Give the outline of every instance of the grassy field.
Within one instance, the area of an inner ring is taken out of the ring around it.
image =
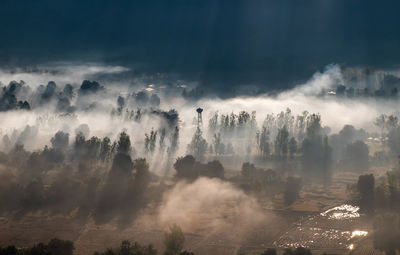
[[[325,250],[329,254],[378,254],[380,253],[362,253],[363,249],[372,250],[371,242],[362,238],[350,238],[353,230],[371,231],[371,224],[362,217],[342,220],[333,220],[319,214],[330,208],[345,203],[348,198],[346,190],[347,185],[356,182],[359,174],[343,173],[338,173],[333,178],[331,185],[327,188],[322,185],[306,185],[302,191],[301,198],[289,207],[284,205],[282,197],[278,196],[273,199],[257,199],[263,217],[256,224],[245,221],[237,222],[235,216],[235,207],[230,205],[236,201],[228,201],[219,208],[215,208],[216,212],[212,217],[205,211],[193,212],[197,215],[186,215],[200,220],[187,231],[184,230],[186,239],[185,248],[198,255],[213,254],[258,254],[270,247],[281,249],[291,245],[303,245],[311,248],[315,254],[322,254]],[[91,219],[87,220],[80,219],[73,214],[67,216],[57,215],[51,215],[40,213],[27,215],[21,218],[15,215],[4,215],[0,219],[0,245],[12,244],[21,247],[32,245],[39,242],[46,242],[50,239],[56,237],[74,241],[77,255],[85,255],[111,247],[118,246],[122,240],[138,241],[143,244],[152,243],[159,251],[163,251],[163,240],[165,227],[158,222],[156,212],[157,205],[152,205],[147,208],[130,224],[120,228],[116,221],[101,225],[96,225]],[[353,250],[348,248],[353,243]],[[221,225],[215,227],[216,221]]]

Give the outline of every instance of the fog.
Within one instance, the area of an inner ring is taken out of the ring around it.
[[[243,237],[253,228],[268,216],[263,214],[256,200],[250,197],[230,184],[216,179],[200,178],[192,183],[180,182],[171,190],[165,194],[161,203],[158,216],[161,224],[165,228],[173,223],[179,224],[185,232],[193,232],[197,229],[202,229],[207,228],[208,234],[219,233],[228,233],[235,231],[236,242],[240,242]]]
[[[396,70],[373,70],[356,67],[345,67],[334,64],[315,74],[306,82],[286,91],[237,95],[233,97],[218,97],[212,89],[199,87],[197,82],[177,79],[172,74],[135,75],[135,70],[121,66],[107,66],[99,64],[53,63],[29,69],[0,69],[0,80],[2,87],[0,102],[0,162],[1,172],[0,195],[3,199],[0,209],[4,213],[16,213],[20,218],[31,213],[74,214],[86,223],[93,219],[95,225],[109,224],[115,220],[119,229],[126,229],[148,212],[147,219],[164,232],[175,223],[186,233],[201,233],[203,240],[214,234],[225,234],[236,249],[248,241],[254,230],[263,224],[270,225],[281,212],[287,210],[301,198],[303,186],[314,192],[315,185],[322,185],[326,191],[330,188],[345,183],[350,191],[352,186],[346,181],[336,180],[341,174],[356,175],[373,172],[379,176],[385,176],[380,167],[390,169],[396,165],[396,157],[400,151],[400,137],[397,88],[400,79]],[[197,108],[202,108],[202,119],[198,118]]]
[[[294,115],[300,114],[304,111],[321,114],[324,126],[329,126],[333,132],[338,132],[346,123],[371,131],[377,131],[371,124],[380,113],[392,114],[398,102],[389,100],[373,98],[344,98],[340,100],[321,94],[330,90],[335,90],[337,85],[344,84],[342,69],[336,65],[327,66],[324,72],[317,72],[306,84],[300,84],[293,89],[272,95],[264,94],[253,96],[238,96],[234,98],[220,99],[212,95],[212,91],[195,102],[186,100],[181,97],[182,88],[196,83],[180,81],[176,85],[164,84],[162,75],[155,75],[150,82],[147,78],[139,77],[125,77],[124,73],[130,70],[120,66],[84,65],[56,64],[48,67],[44,66],[29,70],[16,69],[10,70],[0,70],[0,80],[4,86],[13,81],[24,81],[23,87],[30,88],[23,91],[18,92],[18,100],[27,100],[31,104],[32,110],[15,112],[11,110],[1,112],[2,125],[1,129],[2,133],[10,135],[15,130],[22,132],[26,125],[39,127],[36,141],[27,145],[29,149],[35,149],[43,147],[52,135],[59,130],[71,132],[81,124],[88,124],[90,131],[90,135],[115,137],[121,130],[127,130],[136,142],[141,143],[145,132],[149,132],[152,128],[157,129],[164,123],[148,118],[138,125],[126,122],[120,118],[111,118],[110,113],[117,108],[117,97],[122,96],[126,98],[126,108],[134,110],[138,107],[143,108],[151,107],[165,110],[176,109],[179,114],[182,144],[187,144],[193,130],[193,118],[197,117],[195,110],[199,106],[203,108],[203,120],[205,127],[210,117],[216,112],[223,114],[238,113],[239,111],[256,112],[259,127],[268,114],[272,113],[277,114],[289,107]],[[75,90],[75,94],[70,103],[75,109],[66,116],[63,111],[57,110],[57,93],[63,89],[65,84],[72,84]],[[80,95],[78,89],[83,80],[92,80],[100,77],[100,83],[106,90],[86,96]],[[127,96],[143,91],[150,95],[154,94],[160,96],[160,105],[142,104]],[[57,88],[46,103],[40,102],[37,90],[40,85],[45,85],[50,81],[55,81]],[[183,154],[187,147],[182,145],[178,154]],[[118,74],[122,77],[118,80],[113,77],[108,76]],[[158,84],[149,83],[152,81]]]

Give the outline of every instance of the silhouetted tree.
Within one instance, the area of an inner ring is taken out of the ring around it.
[[[164,242],[164,244],[166,248],[164,252],[164,255],[179,255],[183,248],[185,239],[183,233],[181,229],[178,225],[174,224],[176,225],[171,226],[169,230],[169,232],[165,233]]]
[[[196,165],[197,163],[195,159],[192,155],[188,155],[184,157],[179,157],[174,164],[174,167],[177,173],[175,174],[179,177],[184,178],[194,179],[197,178],[199,173],[195,167],[195,163]]]
[[[296,201],[299,196],[302,185],[301,183],[301,179],[296,177],[288,177],[286,181],[284,195],[284,200],[286,205],[289,205]]]
[[[58,131],[55,135],[55,136],[51,138],[51,143],[53,148],[57,150],[64,151],[67,149],[69,142],[69,134],[62,131]]]
[[[257,144],[260,151],[264,156],[266,156],[270,154],[270,149],[269,136],[269,132],[265,126],[263,126],[261,132],[262,133],[257,133]]]
[[[283,255],[312,255],[311,250],[303,247],[297,247],[297,248],[293,250],[289,248],[286,248],[284,251]]]
[[[131,143],[129,135],[128,135],[124,132],[122,132],[119,137],[119,139],[117,147],[117,151],[118,153],[129,154],[131,150]]]
[[[263,255],[277,255],[277,253],[276,249],[270,249],[272,248],[268,249],[262,253],[260,254]]]
[[[360,171],[365,171],[369,169],[369,151],[368,147],[364,142],[360,141],[355,142],[347,145],[344,152],[343,161],[344,165],[349,168],[353,170]]]
[[[55,238],[55,239],[50,240],[50,241],[47,246],[47,250],[48,250],[50,254],[65,255],[73,255],[74,246],[73,242],[69,241],[66,241],[58,239]]]
[[[104,137],[102,141],[101,141],[100,158],[103,161],[108,161],[110,159],[111,155],[111,141],[108,137]]]
[[[289,133],[286,126],[284,125],[282,128],[278,129],[278,133],[275,140],[275,154],[279,156],[286,156],[288,151]]]
[[[360,209],[364,211],[370,212],[372,209],[373,211],[374,201],[375,179],[372,173],[368,175],[360,175],[357,183],[357,189],[360,195]]]
[[[208,162],[207,164],[203,165],[203,169],[200,173],[200,175],[205,176],[212,178],[219,178],[223,179],[224,177],[224,168],[222,164],[217,160],[213,160],[215,161]]]

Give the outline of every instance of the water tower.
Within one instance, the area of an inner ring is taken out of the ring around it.
[[[202,126],[203,122],[202,119],[202,115],[203,109],[199,107],[199,108],[196,109],[196,111],[198,114],[198,127]]]

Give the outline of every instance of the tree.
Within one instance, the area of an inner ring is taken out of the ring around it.
[[[203,159],[207,150],[208,146],[208,145],[205,139],[203,138],[201,129],[198,126],[196,130],[196,131],[191,141],[191,142],[188,146],[188,154],[190,154],[199,159]]]
[[[262,129],[261,133],[257,133],[257,144],[260,151],[264,156],[266,156],[270,154],[269,134],[269,132],[265,126],[263,126]]]
[[[22,200],[23,206],[32,209],[39,209],[43,204],[45,196],[45,192],[44,185],[41,179],[39,178],[35,178],[28,183],[24,189],[24,192]]]
[[[400,235],[400,223],[398,215],[390,214],[385,214],[377,217],[374,223],[374,231],[373,236],[374,248],[384,251],[388,255],[396,255],[396,250],[400,251],[400,241],[399,243]]]
[[[118,153],[129,154],[131,150],[131,143],[129,135],[124,132],[122,132],[121,134],[120,132],[119,140],[117,146],[117,151]]]
[[[288,151],[288,145],[289,133],[285,124],[282,128],[278,129],[278,133],[275,140],[275,154],[279,156],[286,156]]]
[[[332,167],[332,148],[328,143],[328,139],[326,135],[322,135],[321,120],[321,115],[313,114],[307,116],[307,137],[303,140],[301,148],[302,156],[301,162],[303,170],[323,178],[327,181],[329,180],[331,167]]]
[[[247,162],[246,162],[242,164],[241,172],[242,176],[247,177],[247,178],[251,176],[251,174],[255,172],[257,170],[255,166],[254,165],[254,164]]]
[[[0,255],[16,255],[20,254],[15,246],[9,246],[5,248],[0,247]],[[37,255],[41,255],[43,254],[39,254]]]
[[[284,195],[284,200],[286,205],[289,205],[296,201],[299,196],[302,185],[301,183],[301,179],[296,177],[288,177],[286,181]]]
[[[359,192],[360,196],[360,209],[368,212],[372,210],[374,205],[374,197],[375,183],[375,179],[373,174],[368,174],[370,175],[360,175],[357,184],[357,191]]]
[[[360,171],[364,171],[369,169],[369,150],[367,145],[362,141],[357,141],[355,142],[347,145],[345,149],[344,154],[343,163],[344,163],[346,167],[348,167],[353,170]]]
[[[158,131],[151,130],[150,134],[145,134],[145,146],[146,152],[150,151],[152,153],[154,152],[156,144],[157,132]]]
[[[397,117],[393,115],[389,115],[387,118],[385,125],[385,126],[389,131],[397,127],[398,127],[398,117]]]
[[[192,155],[188,155],[184,157],[179,157],[174,164],[174,167],[177,173],[176,172],[177,177],[193,179],[197,178],[198,174],[194,166],[195,166],[196,162],[195,158]]]
[[[170,227],[169,232],[165,233],[164,240],[164,244],[166,248],[164,254],[165,255],[179,255],[180,253],[183,249],[185,239],[183,233],[181,229],[178,225],[174,224],[174,225]]]
[[[238,120],[238,127],[242,129],[244,129],[247,125],[247,124],[250,120],[250,115],[249,113],[245,111],[241,111],[240,113],[239,111]]]
[[[218,123],[218,112],[215,112],[209,120],[208,127],[208,128],[211,133],[212,134],[217,131]]]
[[[291,248],[286,248],[284,251],[283,255],[312,255],[311,250],[303,247],[298,247],[294,250],[290,249]]]
[[[141,192],[143,192],[148,186],[150,182],[151,175],[149,169],[149,165],[146,160],[145,158],[138,158],[140,159],[135,159],[133,162],[133,167],[135,170],[135,174],[134,185],[136,189],[136,191]]]
[[[74,149],[75,153],[78,158],[81,157],[83,157],[86,152],[86,140],[84,135],[82,135],[84,134],[80,132],[78,133],[77,134],[75,138],[74,147]]]
[[[400,154],[400,127],[395,128],[391,129],[388,135],[388,145],[390,149],[390,150],[393,154],[398,155]]]
[[[101,148],[101,141],[98,137],[92,136],[86,143],[86,154],[87,158],[92,159],[96,159],[99,157]]]
[[[111,141],[108,137],[104,137],[101,143],[100,156],[101,160],[106,161],[108,161],[110,159],[111,153]]]
[[[64,151],[67,149],[69,142],[69,134],[62,131],[58,131],[55,135],[55,136],[51,138],[51,143],[53,148],[60,151]]]
[[[74,246],[73,242],[69,241],[66,241],[55,238],[55,239],[50,240],[50,241],[47,246],[47,248],[50,254],[65,255],[73,255]]]
[[[224,153],[225,151],[225,145],[222,143],[221,138],[221,134],[219,133],[215,134],[214,135],[213,143],[214,147],[214,151],[216,155],[219,155]]]
[[[131,247],[131,243],[129,241],[125,240],[121,242],[120,249],[120,255],[130,255],[131,253],[130,254]]]
[[[217,160],[213,160],[215,161],[207,162],[209,163],[205,164],[200,175],[209,177],[210,178],[219,178],[223,179],[224,177],[224,168],[222,164]]]
[[[179,134],[179,130],[178,126],[175,126],[175,127],[172,133],[171,132],[170,141],[170,146],[167,151],[171,155],[175,154],[178,148]]]
[[[295,153],[296,155],[297,149],[297,142],[295,138],[293,136],[289,141],[289,152],[292,157],[294,156]]]
[[[277,255],[277,253],[276,249],[268,249],[261,254],[262,255]]]
[[[159,148],[160,150],[164,150],[165,146],[165,142],[166,130],[165,128],[162,128],[160,132],[159,143]]]
[[[317,136],[321,134],[321,128],[322,130],[321,123],[321,116],[318,114],[312,114],[307,116],[307,136],[309,137],[313,137]]]
[[[384,130],[386,127],[386,122],[387,116],[384,114],[380,114],[382,115],[379,115],[376,119],[374,123],[379,129],[380,127],[381,133],[381,137],[383,137]]]

